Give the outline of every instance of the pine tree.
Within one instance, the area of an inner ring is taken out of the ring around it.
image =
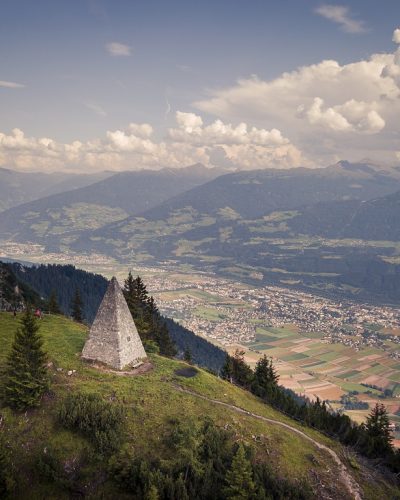
[[[392,445],[393,437],[390,428],[390,423],[386,408],[383,403],[377,403],[367,418],[366,425],[366,431],[370,441],[370,447],[369,454],[374,456],[392,451]]]
[[[240,386],[244,387],[248,389],[251,385],[254,377],[253,371],[251,369],[244,360],[244,351],[237,349],[232,357],[227,353],[225,362],[221,371],[221,376],[225,379]]]
[[[83,312],[83,303],[80,294],[78,287],[77,289],[76,287],[75,292],[71,305],[72,317],[73,319],[78,322],[83,322],[84,317]]]
[[[192,364],[192,354],[189,348],[187,347],[186,347],[183,354],[183,360],[188,363],[191,364]]]
[[[226,380],[227,380],[231,383],[233,383],[233,358],[228,354],[226,354],[225,362],[221,370],[221,377]]]
[[[271,359],[265,355],[259,359],[256,365],[254,373],[254,380],[252,386],[253,392],[262,397],[266,395],[272,387],[278,386],[277,385],[279,378],[274,367]]]
[[[161,321],[163,322],[159,322],[157,329],[155,333],[155,340],[159,346],[161,355],[169,357],[174,357],[176,354],[176,349],[174,344],[170,337],[167,325],[166,325],[165,321]]]
[[[49,297],[48,303],[48,307],[49,313],[54,314],[61,314],[61,311],[58,302],[57,295],[55,290],[52,290]]]
[[[124,295],[139,334],[145,346],[150,345],[155,342],[159,349],[159,353],[165,356],[172,357],[176,355],[176,348],[170,337],[167,325],[163,320],[159,312],[153,297],[149,295],[146,287],[139,275],[134,279],[130,271],[124,283]]]
[[[233,500],[248,500],[252,498],[255,488],[252,469],[250,461],[246,457],[245,450],[242,443],[240,443],[236,453],[232,461],[231,467],[227,472],[225,478],[227,485],[225,489],[226,498]]]
[[[30,308],[28,308],[22,318],[22,325],[17,331],[9,354],[6,363],[6,367],[4,373],[4,382],[3,391],[5,403],[11,407],[18,410],[23,410],[29,407],[39,406],[42,397],[48,387],[48,377],[46,364],[47,358],[46,354],[43,349],[43,340],[38,332],[39,326]]]

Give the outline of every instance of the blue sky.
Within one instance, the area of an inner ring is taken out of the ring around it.
[[[398,103],[394,31],[400,24],[400,5],[398,1],[387,0],[383,3],[367,0],[342,3],[290,0],[274,1],[152,1],[60,0],[12,1],[2,0],[1,4],[0,33],[0,165],[24,170],[156,168],[163,165],[184,166],[184,162],[199,161],[212,165],[218,160],[234,168],[259,168],[324,164],[346,157],[354,160],[366,157],[396,162],[400,145],[391,104],[386,109],[381,96],[386,94]],[[362,67],[350,83],[346,78],[346,65],[369,60],[367,92],[363,88]],[[310,68],[299,80],[300,93],[292,86],[290,96],[282,96],[286,76],[300,67]],[[312,68],[325,60],[336,61],[340,69],[333,75],[329,66],[314,74]],[[388,66],[389,73],[375,94],[372,88],[379,73]],[[372,54],[387,54],[376,68],[371,61]],[[333,84],[320,93],[321,82],[328,74]],[[300,89],[310,77],[315,83],[315,88]],[[284,101],[280,114],[273,106]],[[237,125],[246,122],[246,131]]]

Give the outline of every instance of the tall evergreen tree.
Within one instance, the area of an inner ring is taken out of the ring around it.
[[[266,396],[270,392],[271,388],[277,386],[279,378],[274,367],[271,359],[265,355],[259,359],[256,365],[254,372],[254,378],[252,386],[252,391],[258,395],[262,397]]]
[[[387,453],[392,451],[392,445],[393,437],[390,428],[390,423],[386,408],[383,403],[377,403],[367,418],[366,425],[366,431],[369,438],[369,454],[373,456]]]
[[[76,287],[74,296],[71,305],[71,314],[73,319],[78,322],[83,322],[84,317],[83,310],[83,303],[80,294],[78,287],[77,289]]]
[[[61,314],[61,312],[58,301],[57,295],[55,290],[53,289],[50,294],[48,302],[48,307],[49,313],[54,314]]]
[[[176,349],[174,344],[170,337],[167,325],[164,321],[159,320],[157,325],[153,334],[156,342],[159,346],[160,350],[160,354],[169,357],[174,357],[176,354]]]
[[[145,347],[148,342],[150,346],[155,342],[159,349],[160,354],[165,356],[172,357],[176,354],[176,348],[170,337],[167,325],[161,316],[159,312],[153,297],[149,295],[146,286],[139,275],[134,279],[130,271],[124,283],[124,295],[134,321]]]
[[[246,456],[245,450],[242,443],[240,443],[236,453],[232,461],[231,468],[227,471],[225,479],[227,484],[225,491],[226,498],[232,500],[250,500],[253,496],[255,488],[251,463]]]
[[[48,377],[46,364],[47,358],[45,351],[43,349],[43,342],[39,332],[39,325],[30,308],[28,308],[21,319],[22,325],[17,331],[9,354],[6,363],[4,374],[4,379],[3,394],[5,403],[12,408],[19,410],[23,410],[29,407],[34,407],[39,406],[42,397],[48,387]]]
[[[232,357],[228,353],[226,359],[226,360],[221,372],[221,376],[231,382],[243,387],[248,388],[251,386],[254,376],[253,372],[244,360],[244,351],[237,349]]]
[[[189,348],[187,346],[184,350],[183,355],[183,360],[188,363],[191,364],[192,364],[192,354]]]

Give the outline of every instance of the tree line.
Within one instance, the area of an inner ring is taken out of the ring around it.
[[[357,451],[369,458],[377,459],[396,473],[400,472],[400,450],[394,448],[392,444],[393,439],[386,407],[381,403],[376,403],[367,419],[366,423],[358,424],[342,413],[330,411],[325,402],[318,399],[314,401],[298,396],[294,392],[279,385],[279,378],[273,365],[272,359],[265,355],[257,362],[254,372],[244,360],[244,351],[237,350],[232,357],[228,353],[220,376],[225,379],[251,392],[277,409],[308,426],[319,430],[347,445],[354,447]]]

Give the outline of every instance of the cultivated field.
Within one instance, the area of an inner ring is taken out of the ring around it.
[[[319,398],[329,401],[333,409],[341,408],[340,397],[353,391],[357,400],[368,403],[370,409],[345,411],[357,422],[364,421],[372,406],[378,401],[385,404],[394,423],[400,424],[400,361],[390,358],[387,351],[371,347],[358,350],[341,344],[332,344],[324,342],[321,334],[301,334],[294,326],[288,325],[284,328],[257,327],[256,341],[243,345],[246,350],[246,360],[253,366],[261,355],[265,354],[273,358],[279,374],[281,384],[311,399]],[[383,397],[386,389],[392,390],[393,397]],[[400,440],[400,433],[396,432],[396,439]],[[237,346],[231,346],[230,351],[234,351]]]

